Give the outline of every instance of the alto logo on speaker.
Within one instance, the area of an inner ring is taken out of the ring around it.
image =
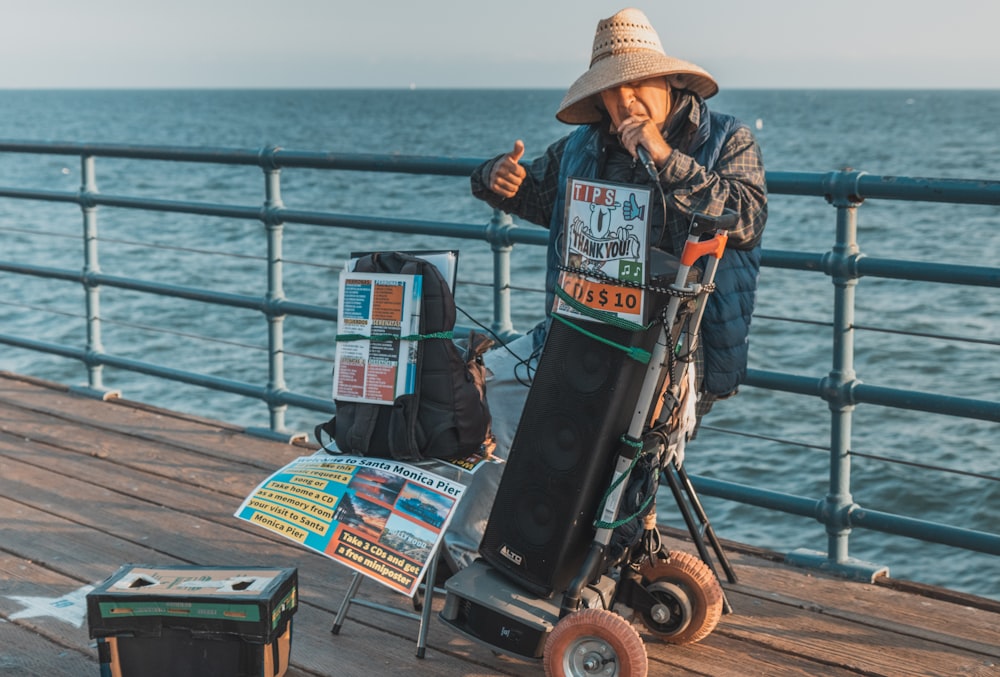
[[[505,543],[499,550],[500,554],[512,562],[517,566],[521,566],[523,562],[523,557],[509,548]]]

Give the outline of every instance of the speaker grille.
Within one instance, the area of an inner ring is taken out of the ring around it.
[[[628,358],[624,352],[557,322],[553,322],[512,445],[480,551],[490,564],[527,589],[544,596],[563,591],[579,571],[594,531],[592,526],[599,502],[609,484],[620,436],[627,430],[647,366]],[[587,323],[587,330],[620,345],[652,348],[658,329],[635,333],[607,325]]]

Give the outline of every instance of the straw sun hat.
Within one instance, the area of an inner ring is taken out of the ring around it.
[[[642,11],[630,8],[622,10],[613,16],[598,23],[593,44],[592,57],[589,70],[574,82],[567,92],[556,114],[557,119],[567,124],[581,124],[597,122],[601,119],[600,92],[611,87],[656,76],[667,76],[671,87],[690,90],[707,99],[717,93],[718,85],[709,73],[697,65],[666,55],[657,34]]]

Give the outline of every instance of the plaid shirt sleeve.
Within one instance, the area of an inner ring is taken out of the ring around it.
[[[489,178],[494,164],[502,159],[505,155],[500,155],[482,164],[471,174],[471,186],[473,195],[495,208],[546,228],[550,226],[551,215],[558,191],[558,179],[561,160],[568,136],[547,147],[546,152],[526,166],[527,175],[517,194],[511,198],[504,198],[489,190]]]
[[[727,140],[713,171],[709,172],[691,157],[675,149],[660,172],[661,182],[674,208],[688,219],[696,212],[717,217],[726,207],[740,214],[740,221],[729,233],[729,246],[741,249],[750,249],[760,242],[767,216],[767,199],[764,167],[758,144],[749,129],[740,126]]]

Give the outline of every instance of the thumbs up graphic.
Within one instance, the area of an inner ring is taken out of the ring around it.
[[[630,193],[628,201],[625,202],[622,207],[622,214],[625,220],[629,221],[637,219],[642,219],[644,214],[645,206],[638,205],[636,198],[635,193]]]

